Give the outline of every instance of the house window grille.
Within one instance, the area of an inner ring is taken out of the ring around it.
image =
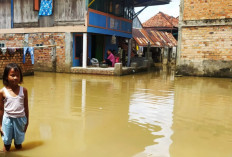
[[[5,44],[4,43],[0,43],[0,48],[6,47],[5,46]]]
[[[92,1],[93,0],[89,1],[89,5],[90,4],[89,8],[103,12],[111,14],[116,16],[121,17],[128,19],[133,19],[133,9],[134,9],[133,5],[133,1],[129,0],[96,0]]]

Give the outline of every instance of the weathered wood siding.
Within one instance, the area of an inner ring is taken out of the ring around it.
[[[37,27],[38,25],[38,11],[34,11],[33,8],[33,0],[14,0],[14,27]]]
[[[54,0],[53,3],[53,14],[50,16],[44,16],[39,17],[38,15],[39,11],[34,11],[34,6],[33,0],[14,0],[14,28],[20,28],[41,27],[66,26],[81,25],[85,25],[86,9],[86,0]],[[0,0],[0,29],[7,28],[7,29],[11,28],[11,0]]]
[[[54,9],[55,15],[54,13],[55,19],[55,25],[69,25],[84,24],[85,20],[86,8],[86,1],[84,0],[56,0],[54,4]]]
[[[11,1],[9,0],[0,0],[0,29],[7,29],[11,28]]]

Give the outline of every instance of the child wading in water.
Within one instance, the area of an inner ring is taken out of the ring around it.
[[[0,91],[0,133],[1,133],[4,144],[3,152],[4,151],[9,151],[11,146],[12,140],[13,138],[14,140],[14,144],[16,149],[21,149],[22,147],[22,142],[24,141],[25,133],[27,129],[29,117],[28,104],[28,96],[27,89],[21,86],[18,85],[23,82],[23,78],[22,73],[20,68],[17,64],[13,63],[9,63],[5,68],[3,75],[3,83],[5,87],[3,87]]]

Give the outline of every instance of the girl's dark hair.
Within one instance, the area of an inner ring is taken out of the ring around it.
[[[23,81],[23,77],[21,69],[16,63],[10,63],[7,65],[6,66],[4,70],[3,77],[3,83],[6,87],[8,84],[8,75],[10,70],[13,69],[15,70],[13,71],[18,71],[20,75],[20,82],[18,83],[22,83]]]

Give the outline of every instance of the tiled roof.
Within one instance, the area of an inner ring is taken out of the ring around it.
[[[143,23],[143,27],[170,27],[168,28],[173,27],[178,27],[178,21],[179,23],[178,17],[176,18],[172,16],[170,16],[161,12],[160,12],[145,22]]]
[[[133,29],[132,34],[134,39],[139,46],[142,46],[147,47],[149,40],[150,42],[151,47],[173,47],[177,46],[177,42],[176,40],[171,33],[168,33],[163,31],[159,31],[152,29]]]

